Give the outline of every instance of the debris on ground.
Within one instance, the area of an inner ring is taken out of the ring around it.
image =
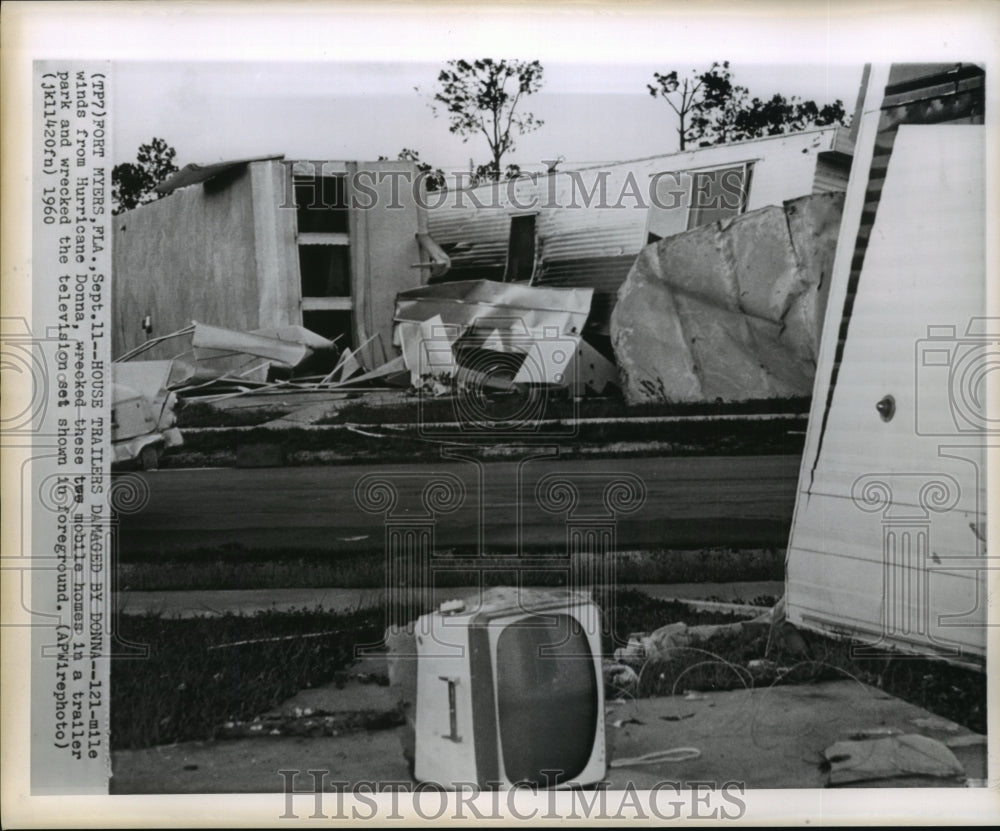
[[[414,387],[425,386],[436,397],[461,384],[477,388],[511,389],[520,386],[563,388],[576,397],[588,390],[600,394],[618,383],[617,367],[581,335],[591,311],[593,288],[543,288],[485,280],[473,280],[425,286],[400,293],[396,299],[394,340],[400,348]]]
[[[911,734],[856,741],[843,741],[835,743],[823,751],[824,762],[823,767],[829,771],[829,785],[833,786],[866,781],[912,776],[961,779],[966,775],[963,766],[948,747],[938,740],[917,734]]]
[[[668,763],[674,763],[696,759],[701,756],[701,752],[698,748],[690,747],[679,747],[661,751],[655,751],[636,757],[615,759],[609,762],[609,767],[615,768]]]
[[[226,721],[216,732],[216,738],[223,739],[265,736],[298,736],[305,737],[336,736],[353,732],[391,729],[403,725],[405,721],[402,709],[398,707],[390,710],[360,710],[331,713],[322,710],[306,711],[284,715],[270,715],[258,717],[251,721]]]
[[[639,677],[637,673],[632,667],[622,663],[605,660],[602,664],[604,683],[609,697],[615,697],[623,693],[634,695],[638,687]]]
[[[687,649],[700,642],[725,634],[739,634],[744,630],[745,622],[740,621],[730,624],[703,625],[689,626],[682,622],[667,624],[650,633],[634,633],[630,635],[627,647],[616,649],[614,657],[618,662],[643,662],[650,659],[669,661],[676,656],[677,651]]]
[[[181,433],[176,427],[175,407],[177,403],[177,395],[168,390],[172,366],[170,361],[149,361],[132,364],[112,364],[112,412],[111,435],[114,463],[136,462],[141,469],[152,469],[158,466],[159,457],[163,450],[183,444]]]

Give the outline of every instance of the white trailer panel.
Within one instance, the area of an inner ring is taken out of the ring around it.
[[[868,88],[880,93],[863,118],[835,265],[788,553],[786,599],[789,620],[800,627],[853,635],[870,651],[901,650],[965,660],[986,655],[985,448],[988,429],[983,379],[1000,356],[1000,335],[985,317],[985,127],[974,123],[900,124],[887,140],[886,118],[879,108],[887,76],[882,72]]]

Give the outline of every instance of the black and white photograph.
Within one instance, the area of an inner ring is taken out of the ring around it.
[[[687,6],[457,6],[318,4],[57,4],[5,4],[3,423],[4,801],[16,827],[83,824],[90,814],[52,813],[70,797],[94,797],[104,824],[342,823],[871,821],[987,822],[1000,816],[987,684],[995,568],[987,547],[997,450],[1000,349],[996,246],[996,8],[914,3],[910,14],[759,3],[698,14]],[[45,5],[69,15],[58,35]]]

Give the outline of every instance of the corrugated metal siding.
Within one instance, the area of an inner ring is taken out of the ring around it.
[[[560,234],[551,229],[540,236],[542,259],[549,262],[588,260],[599,258],[619,257],[629,255],[634,257],[644,244],[643,234],[645,229],[634,222],[628,223],[620,223],[616,226],[610,224],[579,227]]]
[[[974,126],[930,126],[919,124],[894,127],[892,142],[880,137],[870,168],[857,171],[849,196],[852,218],[843,224],[852,236],[839,246],[789,549],[786,596],[789,619],[798,626],[853,634],[879,654],[891,648],[960,658],[985,655],[984,544],[980,537],[986,502],[982,442],[951,421],[958,391],[949,386],[948,356],[977,337],[965,334],[970,321],[984,313],[985,300],[984,130]],[[946,361],[942,367],[922,362],[929,326],[954,326],[954,336],[936,344]],[[879,112],[868,114],[861,133],[871,154]],[[874,406],[888,394],[895,398],[895,416],[884,422]],[[948,111],[937,105],[926,113]]]
[[[828,128],[624,162],[617,162],[586,169],[519,179],[512,185],[502,183],[450,194],[438,205],[433,194],[427,214],[429,233],[451,257],[455,269],[505,268],[511,214],[536,212],[540,263],[635,256],[644,245],[652,176],[656,174],[714,168],[744,162],[754,162],[754,175],[747,211],[810,193],[817,154],[833,149],[837,128]],[[687,228],[687,200],[677,207],[679,232]]]
[[[610,317],[616,301],[618,289],[626,278],[635,260],[633,255],[626,256],[578,260],[569,260],[546,263],[537,276],[536,284],[557,287],[579,286],[594,289],[594,293],[588,325],[589,330],[610,336]]]

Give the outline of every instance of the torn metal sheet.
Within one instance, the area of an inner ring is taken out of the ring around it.
[[[180,188],[205,182],[253,162],[260,161],[279,160],[284,158],[283,154],[253,157],[205,165],[189,164],[156,186],[154,191],[164,195],[169,194]]]
[[[643,249],[620,290],[611,319],[612,342],[628,401],[735,401],[811,394],[820,335],[843,204],[843,194],[825,193],[804,197],[665,238]]]
[[[602,394],[609,384],[617,384],[617,367],[580,337],[589,314],[593,291],[589,289],[543,289],[483,280],[435,285],[405,292],[397,296],[395,341],[400,347],[413,384],[418,387],[426,378],[446,378],[504,389],[517,385],[551,385],[570,389],[576,395],[588,388]]]
[[[830,766],[829,776],[831,785],[917,775],[944,778],[959,778],[965,775],[963,766],[948,747],[938,740],[916,734],[911,734],[871,740],[838,742],[823,751],[823,755]]]
[[[416,236],[421,252],[429,258],[430,263],[416,263],[414,267],[430,269],[430,279],[440,278],[448,272],[451,266],[450,256],[434,241],[430,234],[423,232],[418,232]]]
[[[350,378],[338,385],[332,385],[329,389],[336,389],[342,386],[353,386],[376,380],[381,380],[388,384],[405,386],[407,369],[402,355],[387,362],[374,370]]]
[[[290,368],[299,364],[319,346],[323,348],[333,348],[333,343],[304,329],[303,334],[294,339],[292,330],[302,327],[285,327],[281,332],[283,337],[250,332],[240,332],[195,322],[192,344],[199,359],[221,357],[227,354],[246,354],[266,358],[280,365]],[[198,353],[199,349],[213,350],[216,354]]]
[[[422,321],[403,321],[397,324],[396,334],[405,366],[410,370],[412,383],[417,386],[425,375],[439,379],[443,377],[455,377],[458,367],[453,348],[461,333],[461,327],[455,324],[445,325],[439,315],[435,315],[429,319]]]
[[[574,337],[575,349],[567,350],[565,341],[560,338],[533,341],[522,366],[514,380],[515,383],[536,383],[538,378],[545,378],[544,382],[570,385],[579,388],[588,388],[599,394],[603,394],[607,388],[618,384],[618,371],[616,366],[582,338]]]
[[[169,359],[159,361],[133,361],[125,363],[116,362],[112,364],[112,375],[114,384],[123,389],[152,400],[158,397],[169,385],[174,362]]]
[[[504,316],[519,319],[524,329],[531,333],[552,327],[560,334],[580,334],[590,312],[593,290],[588,288],[539,288],[513,283],[501,283],[488,280],[474,280],[421,287],[397,294],[395,320],[420,322],[439,314],[444,324],[468,325],[480,318]]]
[[[252,330],[250,334],[273,338],[280,341],[303,345],[315,350],[332,348],[333,345],[331,341],[300,325],[289,325],[287,326]]]

